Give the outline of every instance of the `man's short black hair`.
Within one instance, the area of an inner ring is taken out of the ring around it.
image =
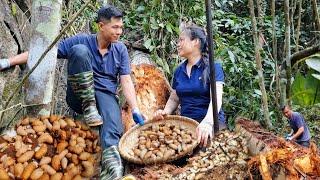
[[[281,107],[281,111],[283,112],[286,107],[290,107],[288,105],[284,105],[282,106]]]
[[[112,17],[121,18],[123,17],[123,12],[114,6],[110,5],[106,5],[108,6],[101,7],[98,11],[97,13],[97,17],[96,21],[97,23],[100,22],[110,20]]]

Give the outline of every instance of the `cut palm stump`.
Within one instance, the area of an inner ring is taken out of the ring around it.
[[[139,65],[132,65],[132,78],[134,82],[135,86],[135,90],[137,95],[137,103],[141,113],[145,116],[146,120],[150,120],[158,109],[163,109],[169,97],[171,89],[170,85],[164,75],[162,71],[152,65],[146,64],[141,64]],[[122,109],[122,121],[124,125],[125,132],[127,131],[135,124],[132,118],[131,111],[130,107],[126,104]]]

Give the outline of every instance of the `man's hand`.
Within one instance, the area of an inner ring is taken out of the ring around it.
[[[198,126],[196,129],[196,133],[198,138],[198,142],[200,142],[200,146],[205,147],[208,145],[208,140],[209,142],[212,138],[212,125],[209,123],[203,120]]]
[[[0,71],[1,71],[10,67],[10,63],[9,59],[0,59]]]
[[[156,111],[153,117],[153,120],[162,120],[165,118],[163,117],[167,115],[167,114],[164,110],[160,109]]]
[[[138,108],[136,108],[132,110],[132,115],[135,122],[136,123],[142,126],[143,124],[144,126],[144,118],[142,114],[140,112]]]
[[[292,136],[287,136],[286,139],[287,141],[291,141],[293,139]]]

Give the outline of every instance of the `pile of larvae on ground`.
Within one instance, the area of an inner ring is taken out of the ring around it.
[[[177,125],[169,123],[165,123],[161,124],[154,124],[140,131],[138,138],[139,139],[137,144],[130,153],[131,155],[141,159],[144,162],[148,161],[151,162],[156,162],[157,160],[173,158],[177,155],[182,154],[186,152],[192,148],[192,144],[197,140],[195,134],[193,132],[183,125]]]
[[[0,136],[0,180],[20,178],[21,179],[34,179],[47,180],[64,179],[62,180],[92,178],[95,174],[95,168],[101,153],[101,149],[98,143],[98,135],[90,130],[87,126],[80,122],[69,118],[53,115],[39,118],[25,118],[18,122],[15,128],[16,135],[6,135]]]

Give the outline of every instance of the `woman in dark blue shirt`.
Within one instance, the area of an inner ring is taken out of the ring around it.
[[[177,48],[179,56],[186,59],[177,68],[174,73],[172,85],[173,89],[164,109],[156,111],[154,118],[157,119],[163,119],[163,116],[167,114],[171,114],[175,111],[179,104],[181,105],[181,115],[197,120],[200,124],[197,128],[197,135],[201,145],[206,147],[208,139],[212,138],[213,117],[212,112],[212,108],[210,94],[210,87],[209,64],[207,56],[207,45],[206,34],[202,28],[195,26],[188,26],[180,34]],[[224,80],[224,75],[221,63],[215,63],[215,72],[218,110],[219,114],[219,127],[222,128],[226,127],[223,112],[221,109],[222,101],[222,96]]]

